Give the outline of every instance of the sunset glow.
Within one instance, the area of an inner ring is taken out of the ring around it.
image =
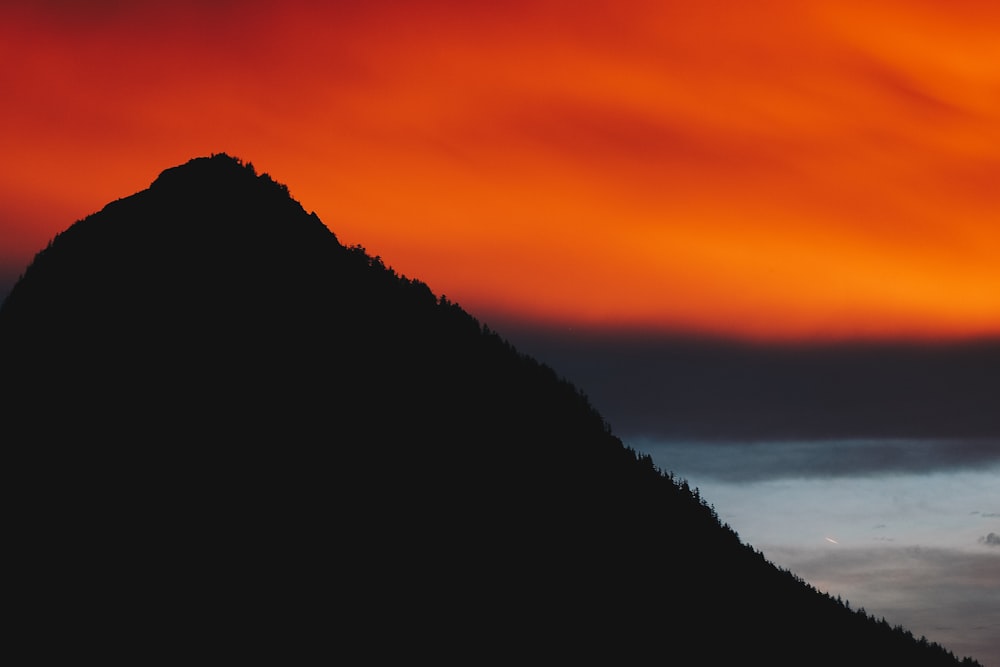
[[[360,243],[401,273],[419,278],[486,322],[519,320],[554,325],[687,331],[759,338],[966,337],[1000,334],[1000,42],[996,38],[1000,6],[983,2],[624,2],[212,2],[48,2],[0,10],[0,148],[0,277],[2,292],[54,234],[108,202],[147,187],[161,169],[224,150],[275,176],[347,244]]]

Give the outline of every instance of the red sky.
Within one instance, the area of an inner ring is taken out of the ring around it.
[[[55,233],[114,199],[144,188],[165,168],[199,155],[228,151],[285,183],[307,210],[315,210],[345,244],[360,243],[400,272],[421,279],[487,323],[511,318],[582,327],[637,327],[769,338],[878,336],[963,337],[1000,333],[1000,4],[982,1],[759,0],[754,2],[591,1],[475,2],[459,1],[81,2],[47,1],[0,7],[0,279],[9,283]]]

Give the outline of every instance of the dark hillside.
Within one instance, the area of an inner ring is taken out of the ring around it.
[[[474,663],[496,660],[753,664],[956,665],[946,650],[855,612],[769,564],[720,522],[700,495],[624,446],[579,390],[422,284],[398,275],[360,248],[346,248],[280,184],[223,154],[167,170],[148,188],[72,225],[39,254],[0,309],[3,391],[0,427],[13,487],[15,569],[28,584],[21,616],[32,633],[74,637],[84,654],[185,655],[206,640],[213,658],[289,657],[300,651],[382,664],[402,658]]]

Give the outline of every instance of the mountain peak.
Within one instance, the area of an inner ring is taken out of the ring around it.
[[[0,440],[13,460],[15,510],[25,527],[9,541],[24,563],[12,568],[30,583],[29,602],[65,615],[65,604],[82,604],[81,614],[130,636],[129,622],[203,638],[202,628],[257,653],[247,637],[273,637],[283,650],[304,642],[317,652],[346,641],[356,651],[382,651],[383,661],[508,653],[583,662],[602,650],[617,664],[641,663],[662,650],[705,664],[751,662],[794,666],[823,647],[814,664],[957,664],[944,650],[860,615],[773,566],[739,540],[699,495],[623,445],[582,393],[420,282],[399,276],[358,247],[346,248],[276,182],[236,158],[218,153],[166,170],[147,188],[75,223],[38,256],[0,309]],[[122,614],[94,614],[94,599]]]
[[[302,211],[301,205],[292,198],[287,186],[276,181],[267,173],[258,174],[252,163],[225,153],[214,153],[209,156],[196,157],[181,165],[163,170],[150,186],[148,191],[162,197],[190,200],[201,197],[203,203],[228,199],[228,205],[240,209],[252,208],[261,205],[280,206],[282,202],[291,203],[293,210]]]
[[[252,163],[244,161],[237,157],[224,153],[214,153],[209,156],[195,157],[183,164],[163,170],[151,185],[151,189],[186,187],[197,184],[211,184],[216,186],[227,183],[251,183],[257,178],[271,180],[268,176],[258,176]]]
[[[285,312],[291,302],[299,305],[322,290],[337,256],[346,251],[331,230],[290,196],[288,188],[265,174],[258,174],[252,164],[222,153],[198,158],[162,171],[149,188],[112,202],[61,232],[35,257],[0,309],[0,326],[6,323],[7,335],[17,332],[54,345],[71,330],[74,340],[101,350],[117,331],[141,330],[144,337],[155,335],[152,326],[164,331],[190,330],[195,318],[201,330],[216,336],[222,331],[236,332],[259,318],[263,308]],[[118,345],[134,345],[136,341],[120,341]]]

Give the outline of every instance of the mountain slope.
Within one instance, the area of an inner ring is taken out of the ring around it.
[[[219,656],[287,656],[300,649],[365,656],[371,662],[423,657],[453,661],[606,659],[618,663],[648,659],[713,665],[762,660],[770,664],[956,664],[948,651],[851,611],[768,563],[722,524],[698,494],[622,444],[579,391],[419,282],[398,276],[360,248],[347,248],[278,183],[224,154],[168,169],[148,188],[72,225],[37,256],[0,310],[4,381],[2,434],[15,478],[18,555],[32,585],[28,617],[55,623],[52,606],[71,616],[99,651],[134,640],[144,655],[185,650],[195,638],[209,639]]]

